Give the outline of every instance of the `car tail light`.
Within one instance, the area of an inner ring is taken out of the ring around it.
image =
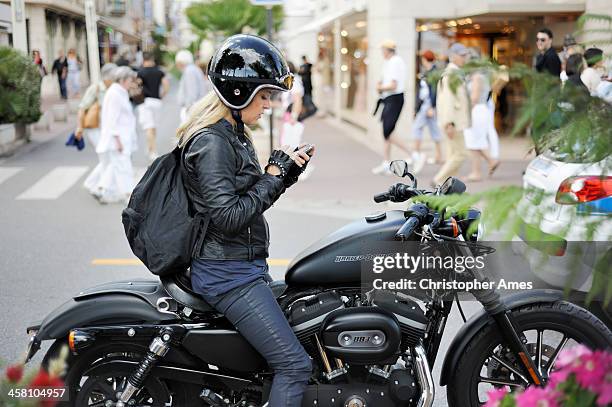
[[[576,176],[565,179],[561,184],[556,195],[556,202],[560,204],[576,204],[594,201],[600,199],[612,196],[612,176]]]

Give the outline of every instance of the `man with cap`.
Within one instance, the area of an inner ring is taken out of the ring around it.
[[[415,141],[413,156],[413,173],[418,174],[422,169],[426,161],[425,154],[420,152],[424,129],[428,128],[429,134],[435,145],[435,160],[431,161],[437,163],[442,162],[440,142],[442,135],[438,126],[435,112],[436,106],[436,84],[432,83],[430,77],[432,73],[436,68],[435,63],[435,54],[430,50],[426,50],[421,53],[421,63],[422,71],[419,75],[419,80],[417,84],[416,114],[413,124],[413,137]]]
[[[449,50],[449,62],[442,75],[437,87],[436,107],[437,111],[437,122],[445,137],[446,161],[434,178],[432,183],[440,184],[447,178],[456,174],[465,160],[467,155],[464,144],[464,129],[471,127],[471,109],[465,80],[462,76],[460,69],[467,60],[469,51],[462,43],[453,43]]]
[[[396,54],[396,45],[394,41],[390,40],[386,40],[381,44],[384,60],[382,71],[382,77],[377,86],[377,90],[380,96],[379,103],[384,105],[381,116],[381,120],[383,124],[384,147],[383,154],[384,154],[383,161],[380,165],[372,169],[373,174],[390,174],[390,156],[391,144],[394,144],[406,152],[409,152],[408,147],[397,137],[391,137],[404,104],[404,97],[405,81],[407,73],[405,64],[401,57]]]

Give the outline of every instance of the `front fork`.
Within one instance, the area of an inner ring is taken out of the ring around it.
[[[491,315],[496,322],[502,334],[512,352],[516,355],[524,374],[521,378],[527,382],[539,386],[543,385],[545,381],[540,371],[540,367],[536,365],[534,361],[531,357],[525,343],[515,328],[513,323],[511,311],[509,311]]]

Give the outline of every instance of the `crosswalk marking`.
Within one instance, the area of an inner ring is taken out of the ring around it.
[[[89,167],[85,166],[61,166],[55,168],[36,182],[36,183],[17,197],[16,200],[52,200],[58,198],[69,189],[88,171]]]
[[[1,184],[8,179],[15,175],[22,170],[23,170],[23,167],[0,167],[0,184]]]

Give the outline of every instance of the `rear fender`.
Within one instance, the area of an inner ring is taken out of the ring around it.
[[[456,334],[446,353],[441,372],[440,381],[440,386],[445,386],[456,369],[459,360],[468,345],[473,339],[479,331],[489,324],[495,323],[494,318],[483,309],[468,320]],[[511,295],[503,299],[506,310],[511,310],[528,304],[545,303],[551,303],[563,299],[563,292],[554,290],[542,290],[539,289]]]

